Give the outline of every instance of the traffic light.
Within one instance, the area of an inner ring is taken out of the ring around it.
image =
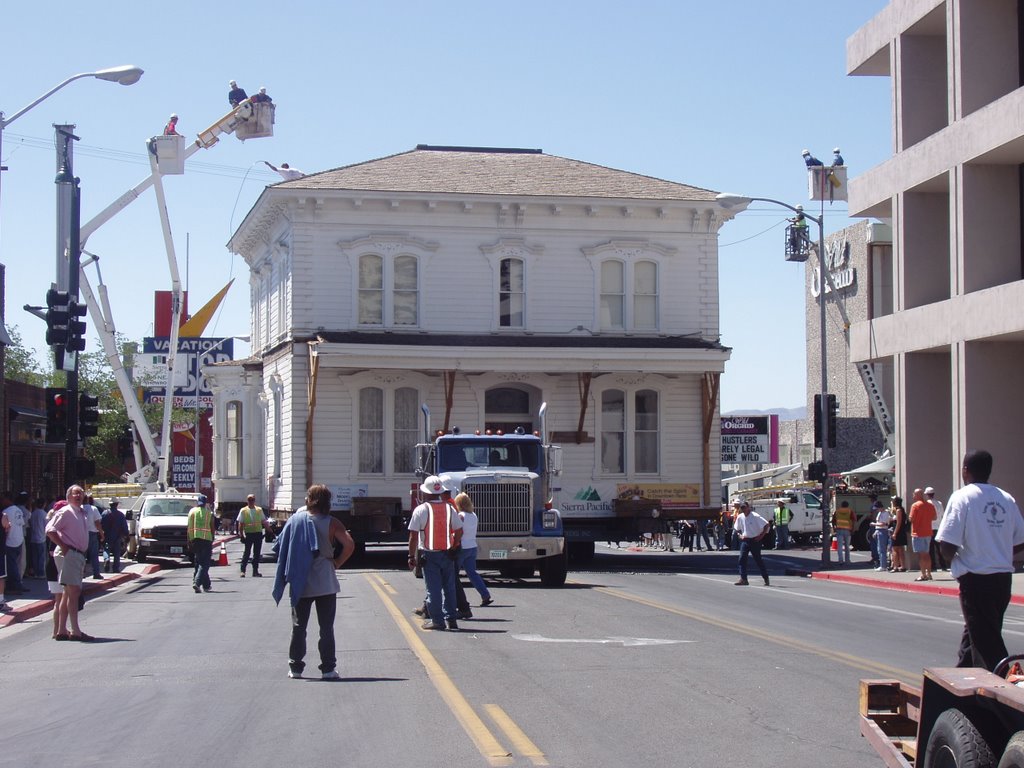
[[[813,405],[813,431],[814,447],[819,448],[822,446],[821,433],[821,394],[815,394]]]
[[[98,398],[87,393],[80,393],[79,400],[78,419],[79,423],[78,432],[80,438],[92,437],[97,435],[99,415],[98,406]]]
[[[132,457],[133,451],[134,440],[131,426],[125,425],[122,430],[117,442],[117,447],[118,457],[121,462],[125,462]]]
[[[67,435],[68,409],[68,399],[66,390],[62,388],[46,388],[45,392],[46,402],[46,443],[61,443],[65,442]]]
[[[830,448],[836,447],[837,443],[837,425],[838,403],[835,394],[828,394],[826,402],[827,406],[828,428],[828,443]]]
[[[82,352],[85,348],[85,343],[86,324],[84,320],[79,319],[87,313],[87,306],[71,299],[68,304],[67,311],[67,327],[65,347],[68,351]]]
[[[807,475],[809,480],[814,481],[824,481],[827,475],[827,468],[825,463],[820,461],[810,462],[808,466]]]
[[[69,307],[70,297],[68,292],[51,288],[46,295],[47,310],[46,315],[46,322],[47,326],[45,338],[48,345],[53,346],[63,346],[67,339],[69,315]]]

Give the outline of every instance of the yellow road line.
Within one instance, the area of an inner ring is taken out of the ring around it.
[[[397,595],[397,591],[379,574],[374,573],[372,574],[365,574],[370,578],[376,580],[380,585],[384,589],[391,595]]]
[[[493,766],[506,766],[512,764],[511,753],[502,747],[495,737],[476,713],[425,645],[417,632],[387,594],[383,586],[368,576],[368,581],[382,601],[414,653],[423,665],[436,689],[485,759]]]
[[[713,618],[700,613],[630,594],[613,588],[603,587],[594,587],[595,591],[644,605],[779,645],[817,655],[875,675],[897,678],[911,684],[919,684],[919,675],[914,675],[906,670],[854,655],[832,650],[794,638],[771,633],[757,628],[723,619]]]
[[[534,765],[545,766],[549,764],[544,754],[527,736],[499,705],[488,704],[484,707],[492,719],[505,734],[518,754],[528,758]]]

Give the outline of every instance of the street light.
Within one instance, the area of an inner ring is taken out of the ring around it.
[[[229,340],[235,340],[249,342],[251,337],[247,335],[243,336],[231,336],[220,339],[217,343],[196,354],[196,380],[194,444],[195,442],[194,471],[195,492],[201,493],[200,450],[200,381],[202,361],[212,352],[218,349]]]
[[[91,77],[105,81],[114,82],[127,86],[138,82],[144,72],[141,68],[130,65],[124,65],[91,72],[76,74],[63,81],[9,117],[6,117],[0,110],[0,160],[2,160],[2,145],[3,131],[9,125],[43,101],[75,80]],[[6,169],[0,164],[0,172]]]
[[[816,217],[804,211],[804,216],[814,222],[819,230],[818,245],[819,279],[820,371],[820,400],[818,418],[821,440],[821,461],[825,468],[824,476],[822,480],[821,504],[822,508],[822,563],[827,564],[830,560],[829,517],[829,485],[828,481],[829,441],[826,309],[825,303],[827,274],[826,269],[824,241],[823,215]],[[715,199],[725,208],[738,208],[741,213],[750,203],[755,201],[771,203],[788,209],[797,213],[802,212],[794,206],[779,200],[759,197],[749,197],[726,193],[719,193]]]

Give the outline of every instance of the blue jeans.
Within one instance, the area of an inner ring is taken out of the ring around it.
[[[877,550],[879,565],[883,570],[887,570],[888,566],[888,550],[890,538],[890,532],[888,528],[877,528],[874,540]]]
[[[29,562],[36,578],[45,578],[45,563],[46,545],[44,541],[40,543],[27,543]]]
[[[788,524],[784,525],[780,525],[776,527],[776,549],[784,550],[788,548],[789,538],[789,531]]]
[[[105,552],[106,554],[105,561],[113,560],[113,573],[119,573],[121,569],[121,555],[122,541],[120,537],[115,538],[107,538],[105,545]]]
[[[490,593],[483,579],[477,571],[476,566],[476,560],[478,547],[467,549],[461,549],[457,564],[459,569],[465,572],[472,586],[477,590],[480,595],[481,599],[486,600],[490,599]]]
[[[87,554],[87,559],[92,569],[94,578],[102,578],[100,569],[99,558],[99,532],[90,531]]]
[[[835,534],[837,542],[837,562],[850,564],[851,560],[851,531],[846,529],[836,529]]]
[[[22,589],[23,585],[21,575],[22,571],[20,563],[20,559],[21,547],[12,547],[6,546],[5,550],[7,579],[5,588],[13,592]]]
[[[297,605],[292,608],[292,629],[289,650],[289,666],[292,671],[301,674],[305,666],[306,642],[307,626],[312,608],[315,604],[319,629],[318,649],[321,661],[319,668],[323,673],[334,671],[336,667],[336,651],[334,629],[334,623],[336,615],[337,596],[334,592],[326,595],[300,598]]]
[[[455,561],[450,558],[446,551],[433,551],[423,550],[423,572],[428,594],[428,607],[430,618],[435,625],[444,625],[446,621],[455,621],[457,617],[455,586],[456,571]]]
[[[193,586],[208,589],[212,587],[209,575],[209,569],[211,565],[213,541],[201,539],[195,539],[191,542],[194,562],[194,567]]]
[[[748,555],[752,555],[759,569],[762,576],[767,584],[769,577],[761,555],[761,542],[753,539],[741,539],[739,545],[739,573],[742,580],[747,580],[747,563]]]

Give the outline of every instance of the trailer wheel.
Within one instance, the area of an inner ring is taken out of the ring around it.
[[[996,760],[990,747],[976,727],[964,713],[956,709],[948,709],[938,717],[929,737],[923,763],[924,768],[995,768]]]
[[[852,536],[852,549],[859,551],[867,551],[871,548],[868,539],[868,535],[870,528],[870,520],[865,520],[857,530],[855,530]]]
[[[1019,731],[1009,741],[998,764],[998,768],[1024,768],[1024,731]]]
[[[568,550],[569,558],[575,563],[588,563],[592,562],[595,556],[595,543],[591,541],[573,541],[566,544]]]
[[[540,566],[540,577],[542,585],[546,587],[554,587],[564,585],[567,577],[567,568],[568,560],[567,555],[564,551],[561,555],[556,555],[547,557],[542,560]]]

